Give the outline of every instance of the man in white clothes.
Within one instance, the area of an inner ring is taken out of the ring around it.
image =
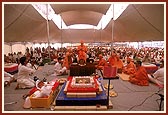
[[[21,57],[20,60],[20,64],[18,68],[18,74],[17,81],[18,83],[15,89],[24,88],[22,89],[27,88],[31,88],[35,86],[35,84],[34,80],[30,78],[31,76],[35,71],[35,70],[28,67],[26,67],[27,61],[26,62],[26,57]]]
[[[67,72],[67,68],[62,66],[63,62],[61,57],[58,57],[57,61],[58,60],[54,67],[54,68],[56,75],[62,75],[67,73],[66,70]]]
[[[152,82],[162,87],[164,86],[164,62],[162,59],[160,66],[160,67],[154,74],[148,75],[149,78],[151,82]]]

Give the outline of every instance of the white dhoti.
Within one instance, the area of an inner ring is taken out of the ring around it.
[[[31,88],[35,86],[35,82],[31,79],[18,79],[17,81],[19,85],[19,88]]]

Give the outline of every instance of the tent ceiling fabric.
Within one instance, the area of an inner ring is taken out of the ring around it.
[[[110,4],[53,4],[51,5],[54,10],[55,10],[56,14],[62,14],[63,12],[76,11],[90,11],[97,12],[102,14],[106,14],[106,13],[110,6]]]
[[[164,4],[130,4],[120,17],[116,20],[113,23],[112,19],[104,30],[95,30],[91,29],[83,30],[75,30],[69,29],[60,31],[56,25],[55,25],[53,21],[49,21],[49,38],[50,42],[65,42],[63,43],[71,42],[69,43],[76,42],[80,42],[82,38],[86,42],[112,42],[112,22],[114,25],[114,41],[118,42],[133,41],[164,41]],[[4,41],[7,42],[47,42],[47,23],[45,19],[41,17],[41,15],[34,9],[32,5],[28,4],[4,4]],[[54,9],[57,14],[61,14],[62,17],[67,26],[75,24],[86,24],[97,25],[103,14],[105,14],[111,4],[51,4],[52,8]]]
[[[164,40],[164,10],[162,5],[156,5],[151,4],[141,5],[132,5],[134,4],[128,6],[128,7],[119,18],[115,21],[114,26],[114,36],[115,41],[137,41],[150,41],[152,40],[157,41]]]
[[[61,16],[63,19],[66,25],[69,26],[75,24],[88,24],[92,25],[97,26],[103,14],[97,13],[98,12],[86,11],[71,11],[63,13],[62,12]]]
[[[105,15],[110,6],[110,4],[53,4],[51,5],[54,10],[55,10],[56,14],[61,14],[61,16],[66,24],[67,26],[75,24],[88,24],[92,25],[97,26],[97,25],[101,18],[103,14]]]

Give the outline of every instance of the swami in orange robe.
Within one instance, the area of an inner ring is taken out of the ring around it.
[[[120,56],[116,56],[116,61],[114,62],[114,66],[118,67],[117,68],[117,69],[121,69],[122,70],[124,66],[122,60],[118,57]]]
[[[67,52],[63,61],[63,67],[66,67],[69,71],[70,68],[71,63],[72,65],[72,56],[70,52]]]
[[[116,56],[116,55],[113,51],[109,59],[108,60],[109,64],[112,66],[114,66],[116,61],[117,61]]]
[[[95,67],[100,70],[102,70],[104,66],[108,65],[107,64],[106,60],[104,59],[103,58],[102,54],[99,54],[99,61],[97,65]]]
[[[83,41],[81,39],[81,46],[80,44],[77,48],[79,60],[81,59],[81,58],[85,60],[86,63],[86,57],[87,47],[85,46]]]
[[[149,79],[145,68],[142,66],[141,65],[142,62],[141,61],[137,61],[136,65],[137,69],[136,73],[132,75],[131,74],[129,78],[129,82],[130,82],[137,85],[144,86],[148,86],[149,84]]]
[[[81,59],[85,61],[86,64],[86,60],[87,56],[85,52],[79,52],[78,57],[78,61],[81,60]]]
[[[128,75],[133,74],[136,72],[136,64],[135,66],[134,62],[131,62],[133,61],[129,58],[127,61],[127,65],[123,68],[123,72],[126,74],[130,74]]]

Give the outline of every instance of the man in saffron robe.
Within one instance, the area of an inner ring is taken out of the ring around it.
[[[137,72],[136,70],[135,74],[130,75],[129,79],[129,83],[130,82],[137,85],[144,86],[148,86],[149,84],[149,80],[148,75],[144,67],[140,65],[143,63],[141,61],[137,61],[136,64]]]
[[[136,66],[133,61],[129,58],[128,60],[127,58],[127,65],[123,68],[123,72],[126,74],[130,74],[128,75],[133,74],[134,74],[136,70]]]
[[[109,57],[108,61],[111,66],[114,66],[116,61],[117,61],[116,57],[116,53],[114,52],[112,52],[110,57]]]
[[[68,71],[70,68],[71,63],[72,65],[72,53],[71,49],[70,49],[66,52],[65,57],[63,61],[63,67],[66,67]]]
[[[84,62],[86,62],[87,55],[86,57],[87,48],[84,44],[83,40],[81,40],[81,46],[80,44],[77,48],[79,60],[82,58],[86,61]]]
[[[122,61],[118,55],[116,55],[116,61],[114,62],[114,66],[117,67],[118,71],[118,73],[122,73],[122,70],[124,66]]]
[[[105,65],[107,65],[107,63],[105,59],[103,59],[103,55],[101,54],[99,54],[99,59],[98,63],[95,67],[99,70],[102,70]]]

